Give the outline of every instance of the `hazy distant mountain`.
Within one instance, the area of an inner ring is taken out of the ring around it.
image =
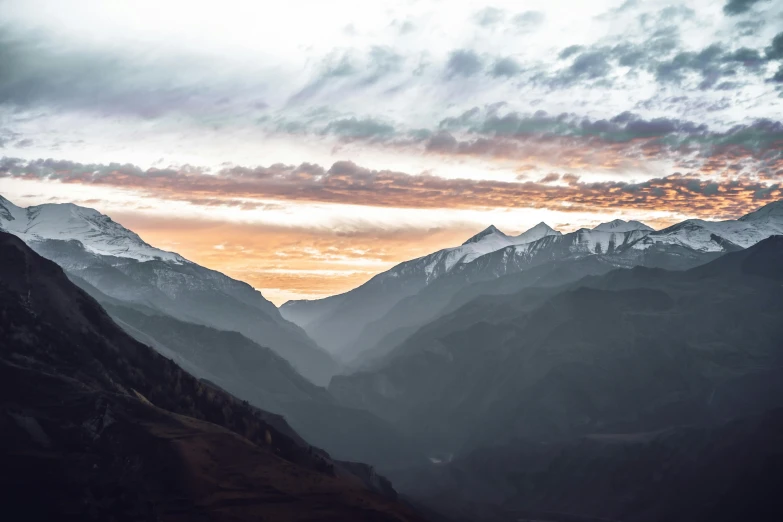
[[[557,279],[558,270],[550,270],[545,282],[524,275],[525,287],[534,284],[560,284],[588,274],[596,274],[609,269],[642,266],[682,270],[707,262],[724,253],[742,249],[774,234],[783,233],[783,202],[776,202],[736,221],[709,222],[701,220],[689,220],[657,232],[639,221],[614,220],[591,229],[584,228],[567,234],[561,234],[542,223],[519,236],[508,236],[494,227],[488,228],[456,248],[445,249],[425,257],[403,263],[347,293],[316,301],[291,301],[280,308],[284,316],[303,327],[312,337],[355,367],[387,352],[420,327],[453,307],[451,303],[456,295],[477,284],[523,272],[539,266],[566,262],[571,268],[559,271],[563,278]],[[597,263],[573,265],[573,261],[595,256]],[[509,284],[513,278],[502,280]]]
[[[282,317],[276,307],[249,285],[191,262],[176,254],[155,248],[142,241],[138,236],[95,210],[70,204],[48,204],[21,209],[0,196],[0,228],[20,237],[35,250],[112,298],[128,303],[146,306],[178,319],[240,333],[264,346],[268,346],[293,364],[298,371],[317,384],[325,385],[338,368],[334,360],[308,337],[302,329]]]
[[[375,364],[420,328],[432,321],[457,309],[480,296],[494,294],[511,294],[532,286],[554,287],[578,280],[589,275],[601,275],[617,268],[612,259],[599,255],[594,255],[540,264],[521,271],[497,277],[483,278],[481,272],[477,272],[478,278],[469,273],[456,273],[435,282],[416,294],[402,300],[382,318],[366,326],[354,346],[361,349],[353,352],[354,357],[348,368],[354,370]]]
[[[367,370],[333,378],[329,389],[345,403],[369,409],[436,451],[448,451],[497,443],[506,438],[521,437],[548,440],[596,432],[648,431],[679,424],[706,422],[783,405],[783,286],[783,237],[775,236],[745,250],[729,253],[708,264],[684,272],[637,267],[632,270],[616,270],[562,287],[531,287],[514,294],[480,297],[418,330],[378,363]]]
[[[18,238],[0,231],[0,417],[0,446],[2,450],[0,505],[5,520],[203,520],[227,521],[286,520],[422,520],[398,501],[390,484],[366,465],[334,461],[328,454],[304,442],[281,417],[247,405],[214,385],[196,379],[147,346],[134,340],[116,325],[94,299],[71,283],[60,267],[33,252]]]
[[[388,424],[366,410],[342,406],[326,389],[315,385],[300,375],[288,362],[268,348],[260,346],[237,332],[229,332],[178,320],[154,310],[137,305],[132,306],[107,296],[83,280],[71,275],[72,280],[99,302],[122,328],[137,340],[152,347],[191,374],[212,383],[257,407],[282,415],[308,441],[326,449],[337,458],[366,462],[381,466],[409,464],[423,457]]]
[[[522,245],[545,237],[561,235],[543,223],[517,236],[508,236],[492,226],[470,238],[460,246],[441,250],[426,256],[402,263],[374,277],[370,281],[347,293],[313,301],[288,301],[280,309],[283,316],[303,327],[321,346],[343,358],[351,358],[351,353],[346,354],[346,349],[353,346],[364,325],[379,319],[402,299],[416,293],[434,281],[487,254],[512,245]]]
[[[613,254],[615,245],[627,245],[647,232],[642,230],[626,232],[603,232],[584,229],[573,233],[547,236],[530,243],[510,246],[489,253],[456,267],[450,272],[427,285],[418,292],[399,301],[381,318],[365,325],[356,341],[344,350],[343,357],[354,365],[361,364],[369,357],[377,357],[394,346],[392,339],[401,342],[404,334],[438,317],[447,310],[456,294],[472,286],[513,274],[520,274],[520,280],[526,281],[526,287],[534,284],[557,285],[572,281],[586,275],[605,272],[614,268],[646,264],[658,265],[653,260],[647,261],[644,255],[637,255],[630,259]],[[561,264],[588,258],[601,260],[599,263],[585,263],[580,266],[584,269],[569,273],[551,269],[545,278],[540,271],[535,271],[542,277],[528,278],[527,271],[545,265],[551,267]],[[689,266],[679,256],[676,260],[677,268]],[[601,244],[608,245],[609,253],[602,253]],[[707,261],[701,255],[694,255],[701,262]]]

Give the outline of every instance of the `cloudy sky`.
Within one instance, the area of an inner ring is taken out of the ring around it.
[[[461,2],[450,0],[287,2],[162,0],[0,0],[0,193],[21,206],[68,200],[102,210],[152,243],[251,283],[276,303],[346,291],[397,262],[456,244],[490,224],[515,234],[543,220],[564,231],[629,216],[659,227],[688,217],[733,218],[783,195],[783,2],[767,0],[660,2],[654,0]]]

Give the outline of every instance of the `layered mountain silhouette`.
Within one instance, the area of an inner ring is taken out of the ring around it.
[[[329,389],[346,404],[367,408],[435,451],[453,452],[512,439],[555,440],[599,432],[632,432],[656,430],[675,425],[712,422],[783,405],[783,326],[779,319],[783,313],[783,236],[773,236],[747,249],[728,254],[708,264],[684,272],[638,267],[585,278],[560,287],[531,287],[512,294],[480,297],[418,330],[370,368],[333,379]]]
[[[297,371],[315,383],[324,386],[337,370],[337,365],[330,355],[313,342],[302,329],[283,318],[275,306],[249,285],[189,261],[175,253],[163,251],[147,244],[137,235],[95,210],[70,204],[50,204],[21,208],[0,196],[0,229],[17,235],[41,255],[56,262],[69,273],[87,282],[107,296],[135,306],[139,305],[180,320],[204,325],[223,330],[240,332],[251,340],[268,347],[293,364]]]
[[[105,295],[85,281],[71,275],[71,279],[99,302],[122,328],[137,340],[152,347],[190,373],[225,390],[257,407],[283,415],[296,431],[310,442],[326,449],[336,457],[382,465],[399,464],[420,458],[415,450],[388,424],[366,410],[342,406],[325,388],[316,386],[302,376],[285,360],[270,349],[257,344],[237,332],[223,331],[197,324],[184,322],[140,306],[134,307]]]
[[[25,242],[0,232],[1,378],[4,388],[0,432],[9,465],[1,474],[8,505],[28,519],[76,519],[345,520],[417,520],[417,514],[399,501],[389,482],[359,460],[376,465],[407,496],[451,520],[632,521],[730,521],[783,513],[773,487],[783,474],[780,439],[783,412],[783,201],[770,204],[739,219],[719,222],[689,220],[658,231],[640,222],[617,220],[563,234],[542,223],[515,237],[490,226],[459,245],[399,265],[349,292],[322,300],[289,302],[279,311],[251,287],[151,245],[98,211],[72,205],[45,205],[23,209],[0,198],[0,226]],[[45,490],[44,503],[30,501],[37,490]]]
[[[10,520],[420,520],[419,516],[398,501],[389,483],[367,466],[333,460],[327,453],[306,443],[281,417],[253,407],[204,380],[199,380],[120,329],[94,299],[73,284],[59,266],[35,253],[18,238],[0,231],[0,399],[1,495],[3,516]],[[277,383],[289,393],[295,378],[288,383]]]
[[[227,391],[255,406],[284,416],[306,440],[326,449],[338,458],[367,462],[381,466],[408,464],[424,457],[390,425],[367,410],[343,406],[324,388],[312,383],[305,376],[322,383],[336,370],[334,360],[311,341],[302,330],[281,318],[276,308],[248,285],[146,244],[135,234],[96,211],[73,205],[46,205],[22,209],[3,199],[0,224],[25,240],[34,250],[62,266],[71,280],[98,301],[118,324],[135,339],[150,346],[196,377]]]

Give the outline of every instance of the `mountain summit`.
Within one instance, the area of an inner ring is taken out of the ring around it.
[[[485,229],[467,240],[462,244],[464,246],[473,243],[477,243],[490,236],[494,236],[496,235],[505,238],[509,237],[502,232],[493,225],[491,225]]]
[[[645,224],[635,220],[627,221],[620,219],[616,219],[612,221],[600,224],[592,229],[596,231],[623,232],[627,232],[636,230],[653,231],[654,229]]]
[[[514,244],[523,244],[535,241],[547,236],[560,236],[562,233],[552,228],[544,222],[541,222],[528,230],[512,238]]]
[[[55,204],[45,204],[21,208],[0,195],[0,227],[29,243],[48,239],[59,240],[75,240],[80,242],[89,253],[134,259],[139,261],[158,260],[174,263],[182,263],[187,261],[177,254],[152,247],[141,239],[138,235],[115,222],[109,217],[93,209],[79,206],[71,203]]]

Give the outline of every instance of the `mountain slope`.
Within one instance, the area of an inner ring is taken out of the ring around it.
[[[294,365],[299,372],[317,384],[325,385],[338,368],[334,360],[308,337],[301,328],[283,319],[276,307],[249,285],[193,263],[176,254],[157,249],[143,242],[137,235],[94,210],[70,204],[44,205],[23,209],[0,197],[0,228],[19,236],[41,255],[56,262],[70,273],[86,281],[106,295],[130,304],[146,306],[178,319],[224,330],[239,332],[258,343],[271,348]]]
[[[366,325],[358,338],[345,352],[354,358],[354,365],[361,365],[369,358],[382,355],[404,339],[402,332],[412,333],[417,328],[438,317],[451,308],[451,304],[456,295],[471,288],[479,288],[492,281],[500,281],[521,287],[535,284],[556,285],[575,280],[584,275],[602,273],[617,267],[648,266],[662,266],[679,269],[686,268],[708,261],[717,254],[683,250],[675,253],[671,250],[662,253],[658,249],[634,250],[627,248],[649,232],[642,228],[624,232],[581,229],[571,233],[559,235],[548,235],[530,243],[509,246],[481,256],[468,263],[463,263],[414,294],[399,301],[381,318]],[[570,273],[566,266],[577,268]]]
[[[499,442],[504,436],[548,440],[597,431],[640,431],[725,417],[783,404],[783,329],[778,318],[783,314],[783,288],[776,284],[783,266],[783,237],[774,236],[744,251],[727,254],[710,264],[683,272],[641,268],[614,271],[559,288],[528,288],[516,294],[482,297],[418,330],[377,365],[351,375],[333,377],[329,389],[346,404],[369,409],[420,441],[430,449],[445,452]]]
[[[492,226],[477,234],[458,247],[444,249],[423,257],[402,263],[383,273],[376,275],[366,283],[347,293],[316,301],[288,301],[280,309],[284,317],[303,327],[321,346],[345,359],[350,359],[353,354],[351,350],[364,325],[380,318],[404,298],[414,294],[439,278],[452,272],[486,254],[511,245],[521,244],[549,236],[556,236],[561,234],[542,223],[518,236],[508,236]]]
[[[337,458],[366,462],[382,467],[410,464],[423,458],[388,424],[367,411],[341,406],[326,389],[316,386],[296,372],[290,364],[271,350],[255,343],[238,333],[222,331],[201,325],[180,321],[151,309],[133,308],[100,292],[86,282],[71,275],[71,279],[100,303],[117,323],[134,338],[152,347],[193,375],[215,385],[254,406],[282,415],[306,440],[327,450]]]
[[[168,360],[123,333],[93,299],[72,284],[58,266],[32,252],[19,238],[0,232],[0,412],[2,511],[6,518],[16,520],[260,520],[419,520],[418,516],[394,500],[395,495],[388,482],[361,465],[341,463],[305,443],[280,417],[253,408],[215,387],[200,382]]]
[[[471,280],[468,274],[455,274],[451,277],[441,279],[415,295],[402,301],[380,320],[367,326],[355,346],[362,348],[353,363],[354,369],[377,363],[420,328],[425,327],[431,322],[458,309],[462,306],[481,296],[511,294],[529,287],[555,287],[578,280],[588,275],[601,275],[617,268],[612,260],[600,255],[595,255],[540,264],[525,270],[490,279]]]

